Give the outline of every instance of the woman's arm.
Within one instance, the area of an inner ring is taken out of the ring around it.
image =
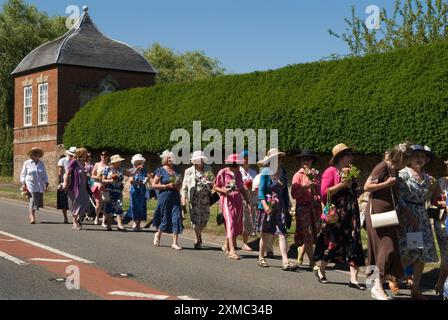
[[[367,192],[374,192],[391,187],[395,185],[397,181],[397,179],[393,177],[389,177],[385,182],[380,183],[376,182],[370,177],[369,177],[365,184],[364,189]]]
[[[155,190],[164,191],[162,190],[174,189],[174,187],[172,183],[168,184],[169,185],[164,185],[160,183],[161,181],[161,177],[157,175],[156,175],[154,179],[152,188]]]
[[[23,165],[23,166],[20,177],[20,181],[24,187],[26,184],[27,168],[27,162],[25,161]]]
[[[298,173],[293,177],[291,192],[291,194],[292,198],[296,200],[302,196],[305,192],[308,187],[303,184],[303,180],[301,175],[302,174]]]

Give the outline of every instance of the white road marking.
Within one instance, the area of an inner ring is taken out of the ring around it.
[[[0,257],[12,262],[20,266],[24,266],[29,264],[28,263],[21,260],[5,253],[1,251],[0,252]]]
[[[17,240],[11,239],[0,239],[0,242],[17,242]]]
[[[192,301],[197,300],[195,299],[194,299],[188,296],[178,296],[177,298],[181,300]]]
[[[49,251],[54,253],[68,258],[73,260],[87,264],[94,264],[95,262],[90,261],[80,257],[75,256],[57,249],[48,246],[17,236],[11,234],[6,232],[0,231],[0,234],[26,243],[39,248]]]
[[[54,259],[40,258],[33,258],[28,260],[33,261],[46,262],[61,263],[68,263],[73,261],[71,260]]]
[[[169,298],[169,296],[159,295],[133,292],[117,291],[113,291],[115,292],[110,292],[108,293],[109,295],[120,296],[128,297],[143,298],[159,300],[165,300]]]

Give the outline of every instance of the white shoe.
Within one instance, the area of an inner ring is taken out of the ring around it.
[[[386,293],[386,296],[381,295],[375,288],[372,288],[371,291],[371,297],[376,300],[384,301],[388,300],[392,300],[392,298],[388,295]]]

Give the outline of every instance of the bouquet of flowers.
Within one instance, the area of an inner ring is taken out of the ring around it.
[[[231,192],[238,191],[236,184],[236,181],[235,180],[231,180],[231,182],[230,180],[226,187],[228,191],[229,190]]]
[[[215,176],[214,175],[211,171],[206,171],[202,179],[202,184],[207,185],[213,185],[215,180]]]
[[[174,185],[178,185],[181,181],[181,176],[179,175],[172,175],[174,176],[170,176],[169,180],[169,184],[170,183]]]
[[[307,168],[305,170],[305,174],[312,184],[317,182],[317,178],[319,174],[319,171],[315,169],[311,169]]]
[[[244,181],[244,185],[245,189],[251,191],[253,186],[253,180],[251,179],[246,179],[248,180]]]
[[[269,195],[269,194],[265,197],[267,198],[266,201],[271,212],[268,216],[267,218],[267,222],[270,222],[272,213],[273,213],[275,209],[279,203],[280,201],[277,195],[273,194],[274,195]]]
[[[21,187],[19,191],[20,191],[22,197],[28,197],[29,193],[30,193],[26,185],[22,187]]]
[[[350,167],[344,169],[340,176],[341,176],[342,183],[343,182],[350,182],[354,179],[358,178],[359,177],[361,172],[360,171],[358,168],[352,165],[348,166]]]

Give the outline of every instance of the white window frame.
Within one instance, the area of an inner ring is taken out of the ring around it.
[[[48,124],[48,82],[45,82],[38,85],[38,124],[40,125],[44,125]]]
[[[27,86],[25,87],[24,88],[24,110],[24,127],[28,127],[32,126],[32,101],[33,87],[31,86]]]

